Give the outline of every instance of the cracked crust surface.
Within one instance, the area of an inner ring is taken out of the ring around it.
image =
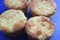
[[[13,9],[23,9],[27,8],[27,4],[28,0],[5,0],[5,4],[8,8]]]
[[[42,16],[38,16],[30,18],[26,24],[25,28],[28,35],[29,35],[34,38],[41,40],[43,39],[44,40],[48,39],[47,40],[52,36],[52,35],[54,31],[54,26],[50,19],[46,17]]]
[[[30,8],[33,13],[32,14],[44,16],[51,16],[53,13],[54,15],[54,13],[56,10],[56,5],[54,1],[52,0],[34,0],[30,1],[30,5],[29,3]]]
[[[11,9],[12,10],[8,10],[4,12],[0,15],[0,30],[1,30],[7,33],[7,32],[10,33],[23,29],[27,20],[27,19],[24,14],[21,10],[17,10]]]

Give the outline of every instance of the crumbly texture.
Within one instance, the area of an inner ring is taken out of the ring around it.
[[[52,1],[46,0],[34,0],[30,2],[30,8],[33,13],[32,14],[34,13],[36,15],[46,16],[50,16],[50,15],[54,14],[56,7],[56,6],[55,2],[51,0]]]
[[[16,9],[24,9],[28,6],[27,5],[28,0],[5,0],[5,4],[7,7],[13,9],[11,8]]]
[[[45,40],[50,38],[52,35],[54,30],[54,26],[50,19],[46,17],[42,16],[35,16],[37,17],[30,18],[26,24],[25,28],[27,33],[29,33],[27,34],[34,38],[41,40]]]
[[[4,31],[5,32],[9,32],[7,33],[11,32],[10,33],[23,29],[27,20],[27,19],[24,14],[21,10],[17,10],[11,9],[12,10],[8,10],[4,12],[0,15],[0,30]]]

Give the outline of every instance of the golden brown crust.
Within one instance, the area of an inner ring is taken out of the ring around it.
[[[17,10],[11,9],[12,10],[8,10],[2,13],[0,17],[0,30],[1,30],[7,33],[12,33],[20,30],[23,29],[27,20],[27,19],[24,14],[21,10]]]
[[[10,9],[18,9],[23,10],[26,14],[28,6],[27,4],[28,0],[5,0],[5,5]],[[15,2],[16,2],[16,3],[15,4]]]
[[[41,16],[51,16],[52,14],[54,14],[55,11],[56,11],[56,5],[55,2],[53,0],[44,0],[44,1],[43,0],[41,1],[41,0],[32,0],[29,5],[30,6],[30,8],[33,15],[41,15]],[[45,6],[47,7],[50,6],[51,7],[51,10],[49,8],[43,10],[43,8],[45,8]],[[46,4],[44,4],[44,2],[48,4],[48,6],[46,6]],[[49,12],[46,12],[47,11],[50,10]],[[42,5],[45,5],[45,6],[42,6]],[[42,9],[40,7],[42,7]],[[43,3],[43,4],[42,3]],[[39,6],[40,5],[40,6]],[[40,9],[39,9],[40,8]],[[47,9],[48,9],[48,10]],[[46,10],[46,11],[45,10]],[[52,11],[51,11],[52,10]]]
[[[7,8],[14,8],[18,9],[18,8],[22,9],[26,7],[28,0],[9,0],[5,0],[5,4],[9,7]],[[17,5],[17,7],[14,3],[14,2],[19,2],[20,1],[21,3],[21,5]],[[10,5],[10,3],[11,3],[11,4]],[[22,4],[23,4],[24,5],[22,5]],[[13,3],[12,3],[12,2],[13,2]]]
[[[31,36],[32,38],[35,38],[35,39],[41,39],[41,36],[43,36],[44,39],[49,39],[53,33],[54,30],[54,26],[50,19],[48,18],[43,16],[37,16],[37,17],[30,18],[26,24],[25,28],[28,35]],[[33,22],[35,23],[33,24]],[[47,22],[46,24],[45,22]],[[43,32],[46,31],[46,32]],[[37,20],[35,21],[35,20]],[[40,24],[40,23],[42,23]],[[45,28],[45,27],[47,27]],[[32,21],[33,21],[33,22]],[[35,26],[34,25],[35,25]],[[50,31],[50,32],[49,32]],[[48,33],[47,32],[48,32]]]
[[[36,16],[40,16],[36,14],[32,11],[30,11],[30,12],[32,16],[32,17]],[[53,12],[53,14],[47,16],[44,16],[49,18],[53,17],[51,16],[54,15],[55,12]]]
[[[22,20],[17,22],[14,27],[14,31],[16,31],[20,30],[24,28],[24,24],[25,25],[27,20],[25,19]],[[23,27],[20,27],[21,26]]]

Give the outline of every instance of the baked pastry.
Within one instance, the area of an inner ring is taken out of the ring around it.
[[[54,15],[54,13],[56,9],[56,5],[54,1],[52,0],[31,0],[29,5],[31,10],[31,14],[34,16],[37,16],[35,15],[40,16],[45,16],[50,17],[53,13]]]
[[[37,17],[33,17],[28,20],[26,24],[25,29],[29,37],[30,37],[29,40],[49,40],[52,35],[54,31],[54,25],[50,19],[46,17],[42,16],[35,16]]]
[[[25,14],[27,11],[28,6],[27,5],[28,0],[5,0],[5,5],[10,9],[19,9],[23,11],[24,11]]]
[[[6,33],[12,33],[23,29],[27,20],[27,19],[24,14],[21,10],[17,10],[12,9],[8,10],[4,12],[0,15],[0,30],[1,30]]]

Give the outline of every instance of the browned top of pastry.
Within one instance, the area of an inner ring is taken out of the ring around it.
[[[10,9],[12,10],[8,10],[4,12],[0,15],[0,30],[3,30],[5,32],[14,32],[19,30],[23,28],[25,24],[27,19],[24,14],[21,10],[16,10]]]
[[[50,15],[54,13],[56,8],[56,5],[54,1],[52,0],[31,0],[30,3],[30,7],[33,12],[37,15],[49,16]]]
[[[6,7],[7,6],[9,7],[7,8],[12,8],[21,9],[26,8],[28,0],[5,0]]]
[[[27,34],[33,37],[33,38],[42,39],[48,39],[48,38],[52,36],[50,35],[52,35],[54,30],[54,26],[50,19],[46,17],[42,16],[38,16],[30,18],[26,24],[25,28],[27,33],[29,33]]]

